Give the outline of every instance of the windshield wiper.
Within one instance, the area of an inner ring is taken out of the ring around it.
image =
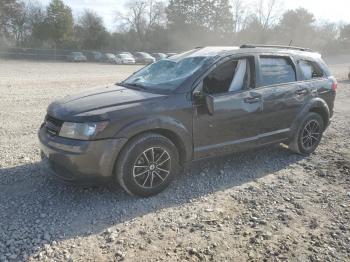
[[[143,85],[135,83],[128,83],[120,82],[122,83],[117,83],[117,85],[133,89],[140,90],[144,90],[146,89]]]

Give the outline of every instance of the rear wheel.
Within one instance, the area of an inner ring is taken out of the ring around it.
[[[119,183],[129,194],[141,196],[145,197],[155,195],[162,191],[168,186],[175,176],[179,169],[179,158],[177,148],[170,140],[163,136],[151,133],[153,134],[144,134],[133,139],[127,144],[126,148],[122,151],[117,163],[116,176]]]
[[[319,144],[321,140],[324,130],[324,122],[321,116],[316,113],[310,112],[303,120],[295,136],[289,146],[290,149],[296,153],[300,154],[305,155],[309,154],[315,151]]]

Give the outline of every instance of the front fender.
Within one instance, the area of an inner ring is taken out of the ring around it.
[[[114,136],[120,138],[125,138],[129,139],[133,137],[138,134],[145,132],[159,129],[169,131],[172,133],[174,133],[181,142],[184,149],[186,153],[186,159],[187,161],[191,160],[193,151],[192,141],[192,137],[191,133],[182,123],[175,119],[170,117],[164,116],[160,116],[156,117],[150,117],[141,119],[131,122],[119,130]]]

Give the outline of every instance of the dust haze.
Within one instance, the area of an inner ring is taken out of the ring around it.
[[[341,22],[328,22],[317,20],[313,13],[302,7],[290,10],[285,8],[284,0],[203,0],[199,1],[175,0],[164,1],[160,0],[128,0],[121,6],[117,3],[109,8],[114,15],[114,23],[112,29],[107,30],[104,19],[92,10],[79,10],[79,16],[74,16],[71,8],[66,1],[52,0],[48,5],[44,5],[37,1],[3,0],[0,12],[0,53],[10,50],[15,53],[24,48],[66,50],[93,50],[116,53],[121,51],[172,52],[179,52],[200,46],[217,45],[240,45],[246,43],[275,44],[301,46],[314,49],[329,57],[339,57],[350,54],[350,24],[345,24]]]

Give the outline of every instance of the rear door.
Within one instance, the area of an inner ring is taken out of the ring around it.
[[[263,121],[261,123],[262,132],[261,137],[261,143],[267,143],[280,140],[282,141],[287,138],[293,121],[297,115],[299,110],[305,102],[305,97],[309,92],[299,85],[297,81],[297,68],[293,58],[287,55],[273,55],[268,54],[264,55],[260,55],[258,61],[258,79],[257,84],[258,86],[256,90],[262,96],[263,116]]]
[[[297,58],[297,64],[300,70],[299,83],[299,87],[304,90],[307,90],[307,95],[305,98],[306,102],[312,99],[312,98],[320,96],[325,100],[330,108],[331,110],[333,107],[333,100],[332,83],[326,74],[318,64],[310,59],[302,58]]]

